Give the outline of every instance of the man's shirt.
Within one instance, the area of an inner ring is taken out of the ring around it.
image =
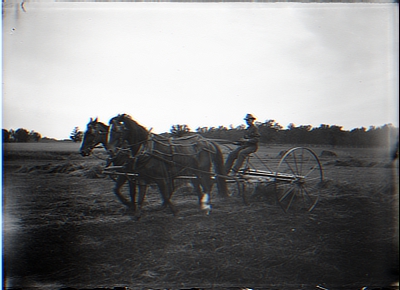
[[[246,142],[250,144],[257,144],[261,135],[260,135],[257,127],[253,124],[246,129],[246,132],[244,136],[244,139],[246,139]]]

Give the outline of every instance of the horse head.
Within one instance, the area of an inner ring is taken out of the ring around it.
[[[118,115],[109,120],[109,131],[107,143],[108,144],[107,148],[110,155],[113,156],[115,155],[117,151],[123,144],[127,136],[127,129],[124,124],[123,119],[123,115]]]
[[[98,118],[94,119],[94,121],[91,117],[89,122],[87,125],[87,129],[84,134],[82,144],[80,150],[80,154],[83,156],[89,156],[94,148],[99,144],[102,143],[105,148],[107,144],[107,142],[108,126],[100,122],[98,122]]]
[[[140,125],[135,121],[127,114],[120,114],[111,119],[109,124],[108,151],[112,156],[116,154],[118,150],[124,146],[130,148],[133,156],[135,156],[141,145],[148,140],[148,133],[147,129]]]

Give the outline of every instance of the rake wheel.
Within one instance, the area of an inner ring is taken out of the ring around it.
[[[306,211],[311,212],[315,207],[318,201],[323,181],[323,170],[317,155],[310,149],[301,147],[297,147],[290,150],[284,154],[279,163],[275,177],[275,189],[277,202],[280,205],[284,212],[293,212]]]

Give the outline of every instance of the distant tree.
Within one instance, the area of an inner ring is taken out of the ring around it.
[[[291,123],[287,125],[287,129],[290,130],[294,130],[296,127],[297,126],[293,123]]]
[[[357,146],[365,146],[367,143],[366,132],[366,128],[364,127],[360,127],[362,128],[355,128],[351,130],[348,134],[348,138],[347,143],[346,145]]]
[[[384,126],[378,127],[370,126],[369,130],[366,132],[368,137],[368,142],[370,146],[390,146],[396,142],[398,138],[398,128],[395,127],[391,124],[385,124]]]
[[[21,128],[19,128],[14,132],[14,136],[15,142],[28,142],[29,140],[29,131],[25,129]]]
[[[15,133],[15,130],[11,129],[9,131],[9,142],[15,142],[15,135],[14,137]]]
[[[285,140],[287,143],[294,144],[298,144],[300,141],[300,135],[301,133],[294,123],[291,123],[287,125],[287,128],[285,136]]]
[[[330,133],[330,144],[333,148],[334,147],[338,145],[343,144],[344,138],[344,131],[342,130],[342,126],[333,125],[328,129],[330,130],[329,135]]]
[[[285,129],[274,120],[267,120],[264,122],[256,122],[255,124],[258,128],[261,135],[260,143],[269,144],[304,144],[329,145],[333,147],[340,146],[374,147],[379,146],[387,146],[388,144],[393,147],[399,137],[399,128],[395,127],[391,124],[387,124],[380,127],[370,126],[368,130],[364,127],[344,131],[342,126],[335,125],[321,124],[317,128],[310,125],[303,125],[297,126],[292,122]],[[222,139],[234,141],[238,140],[243,137],[246,126],[242,124],[236,127],[231,124],[228,128],[223,126],[211,127],[197,127],[196,132],[207,138],[214,139]],[[172,126],[171,133],[164,133],[171,135],[182,136],[190,132],[186,125],[176,125]]]
[[[330,132],[330,126],[326,124],[320,124],[320,126],[318,127],[316,127],[311,130],[312,138],[314,144],[327,145],[332,143],[332,140]]]
[[[4,129],[2,129],[2,142],[5,143],[10,142],[10,132],[8,130]]]
[[[204,134],[208,132],[208,128],[206,127],[199,127],[196,129],[196,133],[197,132],[201,134]]]
[[[181,125],[177,124],[179,125],[173,125],[170,130],[170,132],[173,136],[177,137],[181,137],[186,135],[190,133],[191,129],[186,125]]]
[[[74,142],[81,142],[83,137],[83,132],[79,130],[79,127],[75,127],[70,136],[70,139]]]
[[[228,129],[224,126],[219,126],[215,128],[213,128],[213,138],[220,139],[224,139],[228,138]]]
[[[272,143],[277,141],[278,139],[278,132],[283,128],[274,120],[269,119],[271,120],[266,120],[264,123],[258,122],[255,124],[258,126],[261,137],[260,141],[263,143]]]
[[[29,141],[38,142],[42,137],[40,133],[33,131],[32,130],[29,134]]]
[[[242,124],[238,126],[234,129],[239,130],[245,130],[246,129],[246,125]]]

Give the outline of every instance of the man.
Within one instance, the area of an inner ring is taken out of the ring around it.
[[[254,122],[256,119],[253,115],[247,114],[245,118],[246,122],[248,126],[245,133],[244,137],[234,144],[241,145],[230,153],[227,159],[225,164],[226,174],[229,174],[232,168],[231,175],[236,175],[241,167],[246,157],[251,153],[256,152],[258,148],[258,144],[260,136],[259,132],[257,128],[254,124]],[[232,167],[233,163],[236,159],[235,165]]]

